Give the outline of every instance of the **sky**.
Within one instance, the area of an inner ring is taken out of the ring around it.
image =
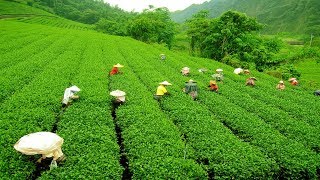
[[[193,4],[200,4],[209,0],[103,0],[113,6],[118,5],[118,7],[124,10],[129,11],[142,12],[143,9],[147,9],[149,5],[153,5],[157,8],[158,7],[166,7],[171,11],[182,10]]]

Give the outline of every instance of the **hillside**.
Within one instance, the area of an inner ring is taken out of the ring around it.
[[[93,29],[93,26],[73,21],[63,18],[45,11],[27,5],[9,1],[1,0],[0,1],[0,18],[4,21],[9,20],[9,21],[13,20],[32,24],[40,24],[55,27],[59,27],[72,29],[85,30]]]
[[[193,5],[189,7],[182,11],[179,11],[172,13],[172,18],[177,22],[183,22],[194,14],[204,9],[209,10],[211,17],[218,17],[224,12],[231,9],[246,13],[248,15],[257,18],[259,22],[266,24],[265,32],[269,33],[288,32],[296,33],[300,34],[307,33],[311,33],[318,34],[320,22],[319,18],[320,12],[320,1],[316,0],[299,0],[295,1],[289,0],[263,0],[259,1],[253,0],[212,0],[199,5]]]
[[[106,35],[98,32],[33,23],[23,22],[16,18],[0,19],[0,129],[1,135],[0,174],[3,179],[180,179],[317,179],[320,166],[319,156],[320,148],[320,103],[319,98],[299,86],[291,87],[287,81],[284,92],[274,89],[279,80],[262,73],[252,70],[252,75],[257,78],[256,87],[245,87],[246,75],[234,75],[232,67],[207,59],[191,57],[181,53],[175,53],[160,46],[147,44],[125,37]],[[55,132],[65,140],[62,149],[67,159],[51,171],[48,167],[35,164],[40,155],[28,156],[18,152],[12,147],[23,135],[41,131]],[[64,90],[72,84],[80,88],[80,99],[73,102],[66,110],[61,109],[61,100]],[[219,84],[220,93],[212,93],[207,87],[212,75],[217,68],[223,68],[225,77],[224,82]],[[189,79],[195,79],[199,87],[199,99],[195,101],[181,90]],[[110,92],[117,89],[126,91],[126,103],[116,109],[112,106]],[[153,97],[159,82],[168,81],[173,85],[166,87],[171,94],[158,102]],[[108,76],[111,67],[117,63],[123,64],[122,73],[114,76]],[[180,69],[185,66],[191,67],[190,77],[181,76]],[[159,56],[162,52],[167,55],[166,61],[160,61]],[[203,74],[196,70],[204,67],[209,70]],[[38,21],[43,21],[39,15]]]

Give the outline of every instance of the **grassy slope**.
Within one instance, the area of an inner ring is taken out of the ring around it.
[[[0,20],[12,20],[16,21],[16,20],[32,24],[42,24],[50,26],[57,27],[73,29],[84,30],[88,30],[93,28],[92,26],[69,20],[55,15],[40,9],[35,8],[27,5],[15,2],[0,0]]]
[[[53,16],[53,15],[43,10],[36,8],[28,6],[27,5],[14,2],[10,1],[0,0],[0,16],[6,14],[22,14],[45,15]]]
[[[306,60],[306,61],[296,64],[297,69],[302,73],[301,80],[303,80],[310,81],[310,82],[312,86],[317,88],[320,89],[320,63],[318,63],[314,60]]]

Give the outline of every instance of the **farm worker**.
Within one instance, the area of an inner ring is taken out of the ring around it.
[[[73,95],[81,90],[78,87],[74,85],[75,86],[72,86],[68,88],[65,89],[64,96],[62,102],[62,106],[63,108],[67,106],[72,100],[79,99],[79,96],[75,95]]]
[[[117,89],[117,90],[110,92],[110,95],[115,97],[112,101],[113,104],[116,109],[119,105],[120,105],[124,104],[125,100],[125,95],[127,94],[123,91]]]
[[[211,91],[218,92],[219,87],[218,86],[216,82],[217,81],[210,80],[209,84],[208,88],[209,87]]]
[[[320,90],[316,90],[314,93],[315,96],[320,96]]]
[[[54,133],[50,132],[35,132],[37,133],[33,133],[26,135],[19,139],[19,140],[14,146],[15,149],[20,152],[24,154],[29,155],[41,154],[42,156],[41,158],[36,161],[40,164],[42,160],[47,158],[48,157],[53,157],[50,167],[51,168],[57,167],[57,161],[59,162],[65,160],[64,154],[63,153],[61,149],[61,147],[64,141],[61,137]]]
[[[242,68],[236,68],[234,71],[234,73],[238,75],[244,72]]]
[[[217,81],[223,81],[224,78],[223,71],[222,69],[217,69],[216,72],[216,74],[213,74],[212,77]]]
[[[245,69],[244,72],[244,74],[249,75],[250,73],[251,72],[247,69]]]
[[[114,65],[112,69],[109,74],[112,75],[114,75],[120,73],[119,70],[119,68],[125,67],[124,66],[118,63],[119,64]]]
[[[165,54],[160,54],[160,58],[161,60],[165,60],[166,58]]]
[[[184,67],[184,69],[183,67],[181,71],[182,75],[187,76],[188,76],[190,72],[190,68],[186,67]]]
[[[166,88],[166,86],[171,85],[173,85],[167,81],[162,81],[164,82],[160,82],[158,87],[157,88],[156,95],[155,93],[154,97],[156,100],[160,100],[161,99],[163,95],[168,94],[169,94],[169,93]]]
[[[280,80],[277,86],[275,87],[280,90],[284,90],[285,88],[284,82],[281,80],[281,82]]]
[[[251,87],[255,86],[255,82],[256,78],[255,77],[251,77],[247,79],[246,82],[246,86],[253,86]]]
[[[290,78],[289,81],[291,84],[291,85],[295,86],[298,85],[298,82],[296,78]]]
[[[203,73],[207,71],[208,70],[204,68],[200,68],[198,71],[201,73]]]
[[[183,90],[186,94],[189,94],[192,98],[194,100],[197,98],[198,94],[198,87],[196,83],[197,82],[191,79],[190,80],[186,82],[185,87]]]

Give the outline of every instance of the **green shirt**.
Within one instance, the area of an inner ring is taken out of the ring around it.
[[[186,82],[185,89],[185,93],[187,93],[187,94],[193,91],[198,92],[198,88],[197,84],[192,82],[188,82],[187,84]]]

